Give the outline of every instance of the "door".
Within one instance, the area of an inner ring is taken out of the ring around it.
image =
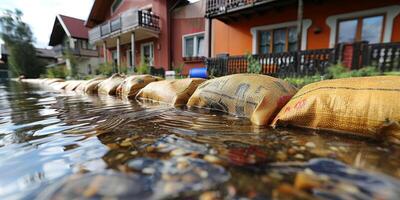
[[[142,61],[146,62],[149,66],[153,66],[154,64],[154,46],[152,42],[148,43],[145,43],[141,45],[141,57]]]

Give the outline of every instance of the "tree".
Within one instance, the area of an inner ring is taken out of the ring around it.
[[[36,56],[36,50],[33,44],[33,35],[29,25],[22,21],[23,14],[20,10],[16,9],[14,10],[16,11],[6,10],[0,18],[0,36],[3,40],[9,52],[9,57],[8,59],[10,68],[13,76],[18,76],[22,75],[33,78],[39,77],[40,74],[44,72],[44,67],[40,63]]]

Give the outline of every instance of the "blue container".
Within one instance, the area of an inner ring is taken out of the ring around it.
[[[208,78],[207,69],[206,67],[202,68],[194,68],[190,69],[189,73],[189,77],[192,78],[204,78],[204,79]]]

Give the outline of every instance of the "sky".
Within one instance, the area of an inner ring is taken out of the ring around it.
[[[57,14],[61,14],[81,19],[86,20],[88,16],[94,0],[0,0],[0,14],[6,9],[13,9],[17,8],[21,10],[24,14],[23,21],[29,24],[34,35],[35,39],[35,46],[43,48],[49,48],[48,45],[50,36],[53,26],[55,18]]]
[[[14,10],[16,8],[20,9],[24,14],[23,21],[29,24],[34,35],[35,39],[35,46],[42,48],[51,48],[48,46],[50,35],[52,30],[56,15],[60,14],[86,20],[93,4],[94,0],[0,0],[0,14],[6,9],[10,9]],[[195,2],[199,0],[190,0],[190,2]]]

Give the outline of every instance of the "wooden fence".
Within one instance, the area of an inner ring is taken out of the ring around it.
[[[267,75],[278,77],[307,76],[305,75],[323,74],[326,72],[326,68],[332,63],[331,59],[333,58],[333,49],[321,49],[319,50],[312,50],[296,52],[290,52],[256,55],[252,55],[252,58],[256,60],[261,66],[261,73]],[[219,57],[206,59],[206,65],[208,69],[208,73],[216,76],[220,76],[239,73],[246,73],[248,70],[248,63],[249,61],[248,56],[223,56]]]
[[[387,43],[377,44],[355,43],[345,45],[341,44],[334,48],[327,49],[309,50],[293,52],[276,53],[257,55],[252,55],[252,59],[256,60],[261,66],[261,73],[267,75],[284,78],[285,77],[296,77],[316,75],[318,74],[322,75],[326,73],[326,69],[331,65],[343,62],[345,57],[348,58],[350,55],[350,60],[346,66],[352,69],[357,69],[366,66],[375,66],[382,72],[387,71],[400,70],[400,43]],[[213,58],[209,58],[204,61],[210,75],[216,76],[220,76],[238,73],[244,73],[248,72],[249,59],[248,56],[234,56],[223,55]],[[350,51],[346,51],[345,48],[351,48]]]

